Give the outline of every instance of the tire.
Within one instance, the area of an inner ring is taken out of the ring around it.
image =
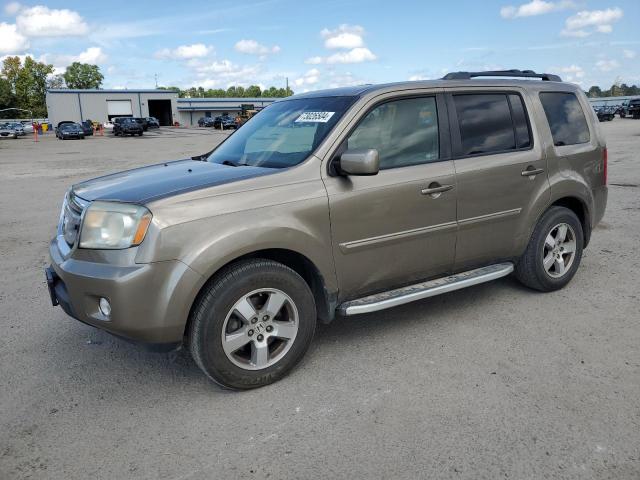
[[[568,208],[555,206],[547,210],[538,222],[532,234],[527,248],[515,267],[516,276],[521,283],[533,289],[545,292],[558,290],[566,286],[574,276],[580,264],[584,243],[584,236],[582,226],[576,214]],[[562,225],[567,226],[565,240],[558,242],[562,237]]]
[[[140,131],[139,136],[143,136],[143,132],[141,132]]]
[[[197,299],[191,314],[188,341],[191,353],[196,363],[210,379],[223,387],[240,390],[260,387],[274,382],[284,377],[299,363],[310,345],[316,326],[316,311],[314,298],[306,282],[295,271],[280,263],[264,259],[251,259],[230,265],[217,274],[205,287]],[[269,298],[281,299],[287,297],[273,316],[277,321],[270,318],[271,313],[266,310]],[[223,339],[223,331],[226,338],[231,338],[235,332],[242,332],[235,336],[244,345],[236,349]],[[244,309],[244,316],[239,314],[238,305],[251,305]],[[257,345],[262,345],[261,352],[268,352],[259,357]],[[283,334],[282,340],[278,332]]]

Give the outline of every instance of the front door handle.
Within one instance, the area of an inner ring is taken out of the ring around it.
[[[433,198],[437,198],[443,193],[450,190],[455,186],[451,185],[441,185],[435,181],[434,183],[430,184],[429,187],[421,190],[421,195],[429,195]]]
[[[540,174],[544,172],[544,169],[540,168],[534,168],[530,166],[527,169],[521,172],[521,175],[525,177],[531,177]]]

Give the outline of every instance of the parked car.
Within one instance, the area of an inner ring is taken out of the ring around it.
[[[525,285],[542,293],[562,289],[573,278],[596,225],[603,217],[607,201],[607,148],[582,89],[550,74],[515,71],[455,72],[441,80],[358,86],[300,94],[275,102],[210,152],[187,160],[163,162],[74,184],[65,196],[58,231],[50,246],[51,266],[45,270],[52,302],[76,319],[122,337],[169,349],[185,343],[202,371],[217,383],[233,389],[255,388],[283,378],[300,360],[312,341],[317,321],[330,322],[337,313],[348,316],[374,312],[506,276],[512,273]]]
[[[69,124],[75,124],[75,122],[71,121],[60,121],[55,127],[55,129],[54,129],[57,135],[58,130],[64,125]]]
[[[10,138],[17,139],[19,135],[18,134],[16,130],[10,125],[7,123],[0,123],[0,137],[5,137]]]
[[[146,117],[145,119],[147,123],[148,128],[158,128],[160,127],[159,120],[154,117]]]
[[[22,123],[25,134],[33,134],[34,130],[34,127],[32,123],[28,122],[24,122]]]
[[[230,116],[226,115],[222,115],[215,118],[214,120],[213,127],[217,129],[233,129],[238,128],[234,118]]]
[[[84,131],[82,127],[79,123],[71,122],[60,122],[56,130],[56,137],[61,140],[74,139],[84,139],[85,135]]]
[[[147,131],[148,129],[148,124],[146,118],[137,117],[133,117],[133,119],[143,127],[143,131]]]
[[[600,122],[609,121],[613,120],[616,110],[616,106],[595,106],[594,109],[598,119]]]
[[[137,121],[137,119],[130,117],[119,117],[114,119],[114,123],[113,134],[116,136],[137,135],[142,136],[144,131],[142,123]]]
[[[94,132],[93,122],[90,120],[84,120],[86,121],[80,123],[80,125],[82,129],[85,136],[93,136]]]
[[[15,130],[18,136],[24,136],[26,135],[24,127],[22,123],[20,122],[7,122],[7,125]]]
[[[633,118],[636,119],[640,118],[640,98],[636,98],[638,99],[633,99],[629,101],[629,105],[627,109],[627,114]]]
[[[213,127],[214,125],[214,119],[210,117],[201,117],[198,121],[198,126],[203,127]]]
[[[102,125],[105,130],[113,130],[114,126],[114,123],[110,121],[106,121],[108,122],[104,122]]]

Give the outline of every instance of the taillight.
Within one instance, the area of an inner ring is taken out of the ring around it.
[[[603,150],[603,184],[607,186],[608,178],[608,151],[606,147]]]

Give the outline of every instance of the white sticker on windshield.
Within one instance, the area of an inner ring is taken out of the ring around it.
[[[298,122],[324,123],[328,122],[335,112],[304,112],[295,120],[296,124]]]

